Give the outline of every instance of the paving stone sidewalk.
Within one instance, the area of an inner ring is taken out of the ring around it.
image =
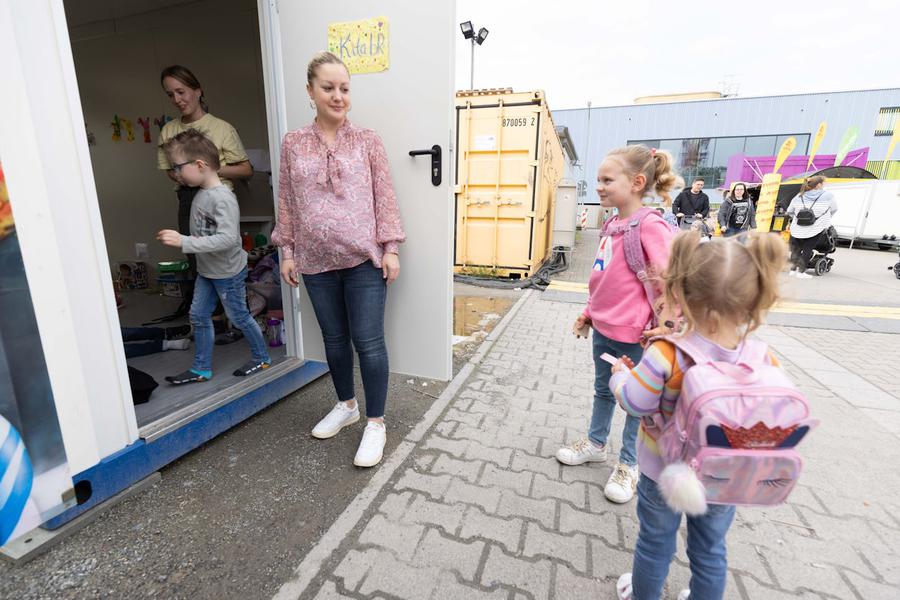
[[[601,492],[612,465],[563,467],[553,457],[558,447],[585,435],[592,399],[592,366],[589,342],[573,338],[569,329],[580,307],[570,303],[548,301],[535,292],[524,297],[502,332],[423,438],[378,490],[359,523],[339,542],[301,598],[520,599],[615,599],[614,581],[630,568],[637,527],[634,502],[623,506],[608,503]],[[900,357],[900,336],[886,336],[867,346],[864,337],[846,341],[834,336],[847,333],[769,327],[758,333],[777,350],[786,368],[809,396],[822,425],[803,445],[807,471],[789,503],[774,509],[741,509],[728,539],[730,573],[726,597],[745,599],[900,599],[900,427],[900,400],[896,383],[883,373],[884,356]],[[689,580],[683,531],[676,560],[671,567],[665,598],[674,598]],[[854,355],[847,370],[835,353],[843,349]],[[618,413],[611,438],[617,447],[623,416]]]

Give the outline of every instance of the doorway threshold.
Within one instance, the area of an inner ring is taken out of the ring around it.
[[[297,358],[289,357],[267,369],[219,391],[202,398],[191,404],[148,423],[139,428],[139,436],[148,443],[176,430],[201,417],[228,404],[233,401],[303,366],[306,362]]]

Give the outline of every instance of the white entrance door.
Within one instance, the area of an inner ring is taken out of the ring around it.
[[[451,377],[452,279],[452,210],[450,141],[452,137],[455,13],[454,2],[411,2],[407,0],[330,0],[326,2],[260,1],[260,7],[267,17],[262,29],[271,62],[268,69],[268,91],[285,104],[277,112],[279,138],[272,141],[272,156],[277,158],[282,134],[309,124],[314,116],[305,87],[307,63],[314,53],[328,48],[328,26],[335,23],[385,17],[389,26],[389,68],[382,72],[352,75],[351,81],[352,110],[350,117],[355,124],[377,130],[386,146],[408,241],[400,249],[401,275],[388,289],[386,333],[392,371],[445,380]],[[304,358],[324,360],[324,350],[318,326],[305,290],[300,293],[302,351]],[[409,151],[430,149],[437,144],[442,150],[440,185],[433,185],[431,156],[410,157]]]

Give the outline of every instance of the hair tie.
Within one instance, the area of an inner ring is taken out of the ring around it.
[[[651,148],[650,151],[652,157],[655,157],[657,153],[657,149],[655,148]]]

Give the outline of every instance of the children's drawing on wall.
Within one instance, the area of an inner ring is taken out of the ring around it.
[[[121,141],[122,123],[118,115],[114,115],[114,117],[110,125],[113,128],[112,141],[117,142]]]
[[[69,471],[30,291],[26,277],[12,210],[2,169],[0,164],[0,288],[4,293],[0,295],[0,450],[0,546],[23,535],[75,504],[75,496]]]
[[[126,118],[122,118],[122,123],[125,129],[126,133],[126,140],[129,142],[133,142],[135,139],[133,123],[132,121]]]
[[[150,128],[151,123],[150,122],[149,117],[139,117],[137,120],[138,124],[142,127],[143,133],[143,139],[144,143],[151,143]]]
[[[160,132],[166,123],[172,120],[172,117],[166,115],[162,115],[159,117],[154,119],[154,124],[159,128]]]

